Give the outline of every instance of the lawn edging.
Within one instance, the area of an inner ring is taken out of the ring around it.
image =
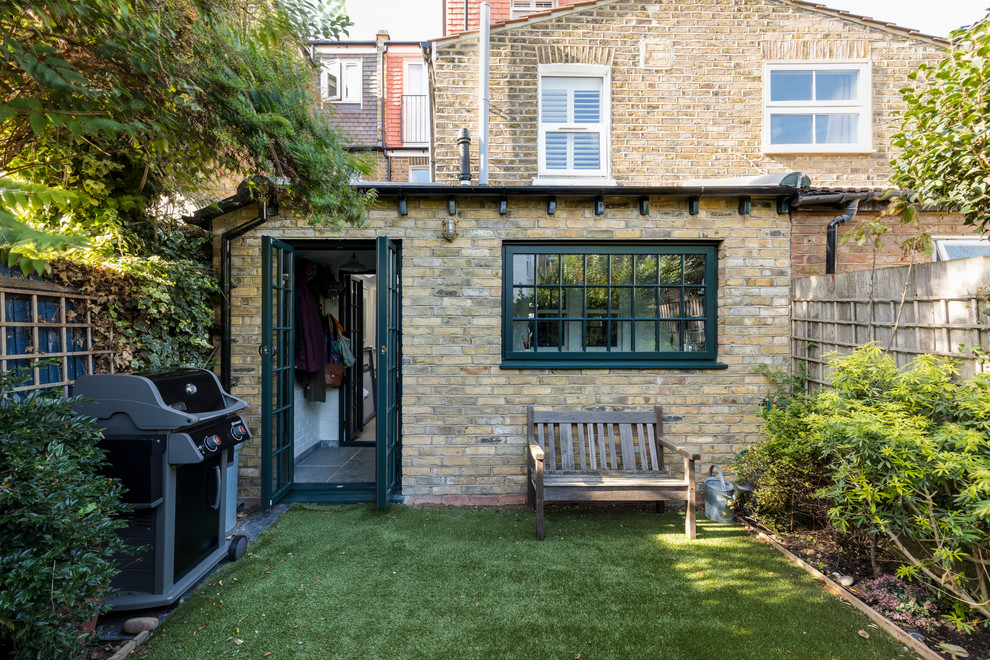
[[[131,640],[129,640],[118,649],[108,660],[123,660],[131,655],[142,644],[151,636],[151,631],[143,631],[136,636]]]
[[[902,629],[872,608],[850,592],[778,543],[768,535],[761,531],[743,523],[744,528],[748,530],[756,539],[773,547],[794,564],[802,568],[813,577],[822,582],[822,586],[831,593],[841,598],[855,607],[899,641],[926,660],[945,660],[945,658],[923,643],[913,638]]]

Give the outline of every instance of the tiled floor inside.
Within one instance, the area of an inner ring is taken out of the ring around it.
[[[296,463],[294,470],[294,479],[296,483],[374,483],[375,457],[374,447],[352,447],[328,447],[318,448]]]

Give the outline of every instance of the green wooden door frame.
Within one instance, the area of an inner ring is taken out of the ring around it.
[[[262,401],[261,494],[263,507],[267,508],[278,502],[289,493],[293,484],[294,449],[293,444],[294,422],[293,408],[294,344],[294,247],[268,236],[262,236],[262,336],[259,350],[262,357]]]
[[[397,245],[386,237],[378,237],[376,241],[378,290],[377,295],[376,343],[377,347],[377,385],[378,389],[377,406],[376,471],[375,503],[378,508],[385,509],[398,493],[401,478],[399,457],[401,431],[400,424],[401,346],[400,303],[401,299],[399,250]]]

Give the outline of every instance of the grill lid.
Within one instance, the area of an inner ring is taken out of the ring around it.
[[[106,374],[83,376],[74,381],[73,394],[89,399],[74,407],[77,414],[108,420],[117,415],[126,415],[132,427],[144,430],[171,430],[207,421],[232,414],[247,407],[246,402],[225,392],[214,372],[203,369],[184,368],[166,371],[126,374]],[[119,427],[122,431],[129,423],[119,418],[106,428]]]

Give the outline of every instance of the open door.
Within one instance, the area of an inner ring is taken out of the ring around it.
[[[347,439],[352,442],[363,431],[365,422],[364,409],[364,383],[363,373],[364,351],[364,289],[362,281],[355,277],[350,280],[346,292],[346,303],[345,328],[352,352],[355,357],[355,363],[347,368],[347,376],[344,382],[345,401],[348,430]]]
[[[259,350],[262,357],[262,452],[262,505],[267,508],[281,500],[292,488],[294,459],[293,442],[294,421],[293,410],[294,340],[294,251],[292,247],[265,235],[263,239],[262,262],[263,273],[262,292],[262,335]]]
[[[377,327],[376,336],[378,405],[376,448],[376,478],[375,499],[377,508],[385,509],[396,493],[399,482],[400,392],[401,372],[399,303],[401,298],[398,247],[386,237],[378,237],[376,243],[378,289],[377,298]]]

